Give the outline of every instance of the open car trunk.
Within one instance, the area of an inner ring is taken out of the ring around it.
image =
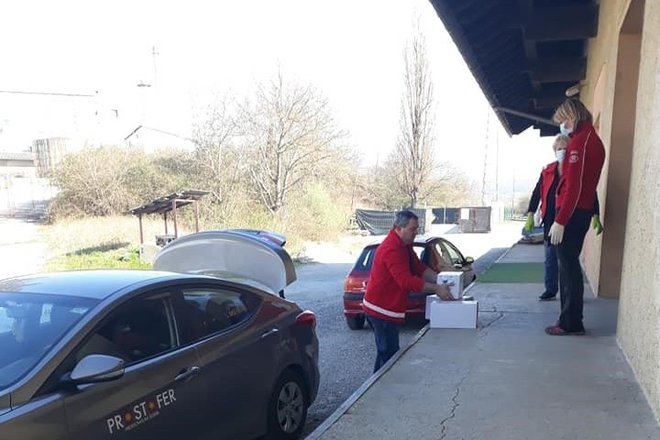
[[[255,283],[260,287],[269,289],[272,293],[283,295],[284,288],[296,280],[295,268],[290,256],[283,247],[286,240],[282,235],[265,231],[251,230],[213,230],[186,235],[171,242],[160,251],[156,257],[153,266],[155,270],[215,276],[228,279],[236,278],[240,280]]]

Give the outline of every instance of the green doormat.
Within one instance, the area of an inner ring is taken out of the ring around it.
[[[483,274],[477,277],[477,281],[485,283],[544,283],[544,263],[538,263],[495,263]]]

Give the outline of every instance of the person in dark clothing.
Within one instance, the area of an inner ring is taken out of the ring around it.
[[[524,231],[531,233],[534,225],[534,214],[540,206],[544,237],[544,247],[545,253],[544,266],[544,275],[545,291],[539,296],[539,300],[546,301],[555,299],[559,285],[558,275],[559,271],[555,245],[550,243],[548,236],[549,230],[555,219],[555,195],[560,176],[561,167],[569,137],[561,134],[554,139],[553,148],[557,160],[544,166],[533,192],[528,207],[528,213]],[[599,216],[600,206],[596,195],[592,219],[592,225],[598,236],[603,230]]]
[[[548,234],[551,244],[556,245],[559,265],[561,312],[557,324],[545,328],[546,334],[559,336],[568,335],[582,335],[586,332],[583,323],[583,296],[584,290],[582,270],[579,258],[593,212],[597,186],[605,158],[605,149],[592,123],[592,116],[582,102],[574,98],[569,98],[560,105],[553,116],[554,121],[559,123],[562,133],[570,137],[561,167],[561,175],[557,186],[556,199],[556,216]]]

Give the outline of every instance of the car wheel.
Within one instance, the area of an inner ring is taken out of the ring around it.
[[[279,378],[274,388],[270,398],[268,411],[269,439],[298,439],[304,427],[306,419],[308,407],[308,400],[305,386],[303,381],[299,374],[291,370],[286,370]]]
[[[347,316],[346,319],[347,324],[350,329],[355,330],[359,330],[363,328],[364,326],[365,320],[365,316],[360,314],[359,315]]]

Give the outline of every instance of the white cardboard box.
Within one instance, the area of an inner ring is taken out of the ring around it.
[[[464,328],[473,329],[477,327],[478,305],[478,301],[444,301],[436,295],[427,296],[426,303],[426,318],[430,320],[430,328]]]
[[[455,299],[461,299],[463,294],[463,277],[464,273],[461,271],[445,271],[438,273],[436,284],[450,284],[450,291],[452,295]]]

